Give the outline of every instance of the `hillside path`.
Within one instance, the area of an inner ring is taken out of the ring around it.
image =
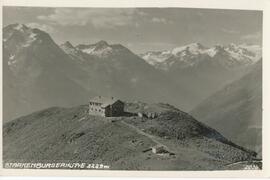
[[[123,121],[120,121],[121,123],[133,129],[138,133],[149,138],[158,145],[160,145],[166,147],[168,147],[156,139],[156,137],[152,135],[148,134],[144,132],[138,128],[134,126]]]

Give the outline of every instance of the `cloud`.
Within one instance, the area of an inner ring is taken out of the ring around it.
[[[27,23],[26,25],[32,28],[37,28],[44,31],[48,33],[52,33],[56,32],[56,31],[53,27],[49,25],[36,23],[32,22],[33,23]]]
[[[80,26],[84,26],[88,24],[92,24],[94,27],[99,28],[112,28],[124,26],[132,26],[136,24],[134,21],[135,20],[135,16],[143,16],[146,14],[136,9],[112,9],[114,8],[106,9],[97,8],[89,9],[85,9],[79,8],[81,9],[61,8],[56,8],[52,14],[45,16],[38,16],[37,18],[41,20],[47,21],[52,23],[57,24],[64,26],[71,26],[75,25]]]
[[[258,31],[258,32],[253,33],[242,36],[241,39],[248,40],[255,40],[262,39],[262,33]]]

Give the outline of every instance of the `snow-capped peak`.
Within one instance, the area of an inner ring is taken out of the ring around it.
[[[247,49],[241,47],[236,45],[237,44],[232,43],[230,44],[226,47],[225,48],[226,50],[231,52],[238,53],[242,53],[242,54],[248,51],[247,50]],[[248,52],[251,53],[253,52]]]
[[[239,61],[246,62],[248,63],[249,62],[253,63],[259,60],[261,55],[259,52],[260,51],[253,51],[242,46],[241,45],[229,44],[229,45],[225,47],[225,49],[230,55],[230,56]]]
[[[102,40],[94,44],[84,45],[86,44],[80,44],[76,46],[76,48],[84,53],[91,55],[100,57],[101,58],[105,58],[112,54],[119,53],[119,52],[122,53],[128,52],[129,50],[120,44],[109,44],[105,41]]]
[[[150,51],[144,54],[140,54],[140,58],[141,56],[145,61],[151,65],[155,65],[155,64],[164,62],[166,60],[171,56],[172,56],[171,51],[167,50],[168,51]]]
[[[23,24],[12,24],[5,27],[4,26],[3,33],[3,47],[4,49],[8,49],[8,53],[10,54],[9,58],[7,60],[7,64],[13,67],[14,68],[17,64],[22,62],[24,60],[20,60],[20,55],[17,54],[23,52],[28,52],[28,50],[32,51],[32,49],[42,49],[45,47],[52,47],[56,46],[56,45],[49,35],[45,32],[36,28],[31,28]]]
[[[17,23],[15,24],[11,24],[10,27],[11,27],[15,30],[19,31],[24,32],[30,29],[26,26],[27,25]]]
[[[61,46],[69,48],[74,48],[72,44],[68,41],[65,42],[65,43],[61,45]]]
[[[66,42],[60,45],[60,48],[67,54],[71,57],[71,59],[77,60],[78,58],[81,61],[85,61],[85,59],[83,57],[82,52],[75,47],[68,41],[66,41]]]
[[[225,51],[224,46],[219,44],[217,44],[212,47],[205,50],[204,53],[208,55],[213,58],[215,56],[216,56],[217,53],[224,53]]]
[[[195,43],[193,43],[178,47],[175,48],[171,50],[159,51],[150,51],[140,55],[144,60],[150,64],[155,66],[158,65],[158,66],[162,65],[162,69],[167,69],[162,63],[166,64],[166,66],[168,65],[172,65],[174,64],[171,60],[170,63],[166,62],[164,62],[173,57],[179,60],[180,61],[184,60],[186,56],[190,56],[203,54],[206,53],[207,49],[206,47],[201,44],[197,42]]]
[[[20,44],[23,47],[27,47],[34,43],[34,42],[38,43],[47,42],[52,42],[52,40],[49,35],[45,32],[36,28],[31,28],[23,24],[12,24],[5,27],[4,26],[3,33],[3,39],[5,44],[3,45],[10,45],[14,43],[16,44],[13,44],[19,47]]]
[[[203,52],[206,48],[202,45],[199,43],[193,43],[179,47],[174,48],[171,52],[173,55],[177,55],[182,52],[184,51],[188,51],[192,54],[199,54]]]
[[[105,47],[110,45],[106,42],[107,41],[101,40],[96,43],[94,44],[98,47]]]
[[[90,55],[94,55],[100,57],[105,57],[112,52],[112,48],[108,45],[104,43],[99,43],[99,42],[95,44],[85,45],[78,45],[77,48],[78,49],[85,53]]]
[[[262,47],[260,45],[250,44],[240,44],[239,47],[243,48],[255,54],[255,55],[254,59],[257,60],[259,60],[262,56]]]
[[[212,59],[214,60],[216,59],[220,60],[221,59],[225,59],[222,61],[228,61],[228,63],[224,62],[223,64],[231,64],[244,65],[253,64],[259,59],[260,55],[261,49],[256,46],[253,47],[253,49],[243,45],[237,45],[232,43],[226,46],[218,44],[210,48],[206,47],[199,43],[193,43],[183,46],[177,47],[171,50],[161,51],[157,51],[155,52],[151,51],[140,55],[146,62],[158,68],[167,70],[171,66],[175,65],[178,61],[183,66],[187,67],[188,66],[192,66],[198,63],[204,59],[203,57],[209,57],[205,59]],[[256,51],[253,50],[256,49]]]

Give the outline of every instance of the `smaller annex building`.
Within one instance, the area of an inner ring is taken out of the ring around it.
[[[89,114],[92,115],[97,115],[105,117],[115,117],[123,115],[124,111],[124,102],[118,99],[113,98],[115,97],[109,97],[97,96],[89,100]]]

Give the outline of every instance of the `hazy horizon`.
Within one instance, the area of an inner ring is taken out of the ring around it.
[[[49,33],[55,41],[59,44],[69,41],[74,45],[81,44],[92,44],[101,40],[106,40],[109,44],[120,43],[127,47],[136,53],[143,53],[146,51],[165,50],[195,42],[198,42],[208,47],[217,44],[228,44],[232,43],[239,44],[255,44],[261,46],[262,40],[262,11],[244,10],[201,9],[183,8],[56,8],[34,7],[3,7],[3,26],[15,23],[21,23],[31,27],[35,27],[43,30]]]

